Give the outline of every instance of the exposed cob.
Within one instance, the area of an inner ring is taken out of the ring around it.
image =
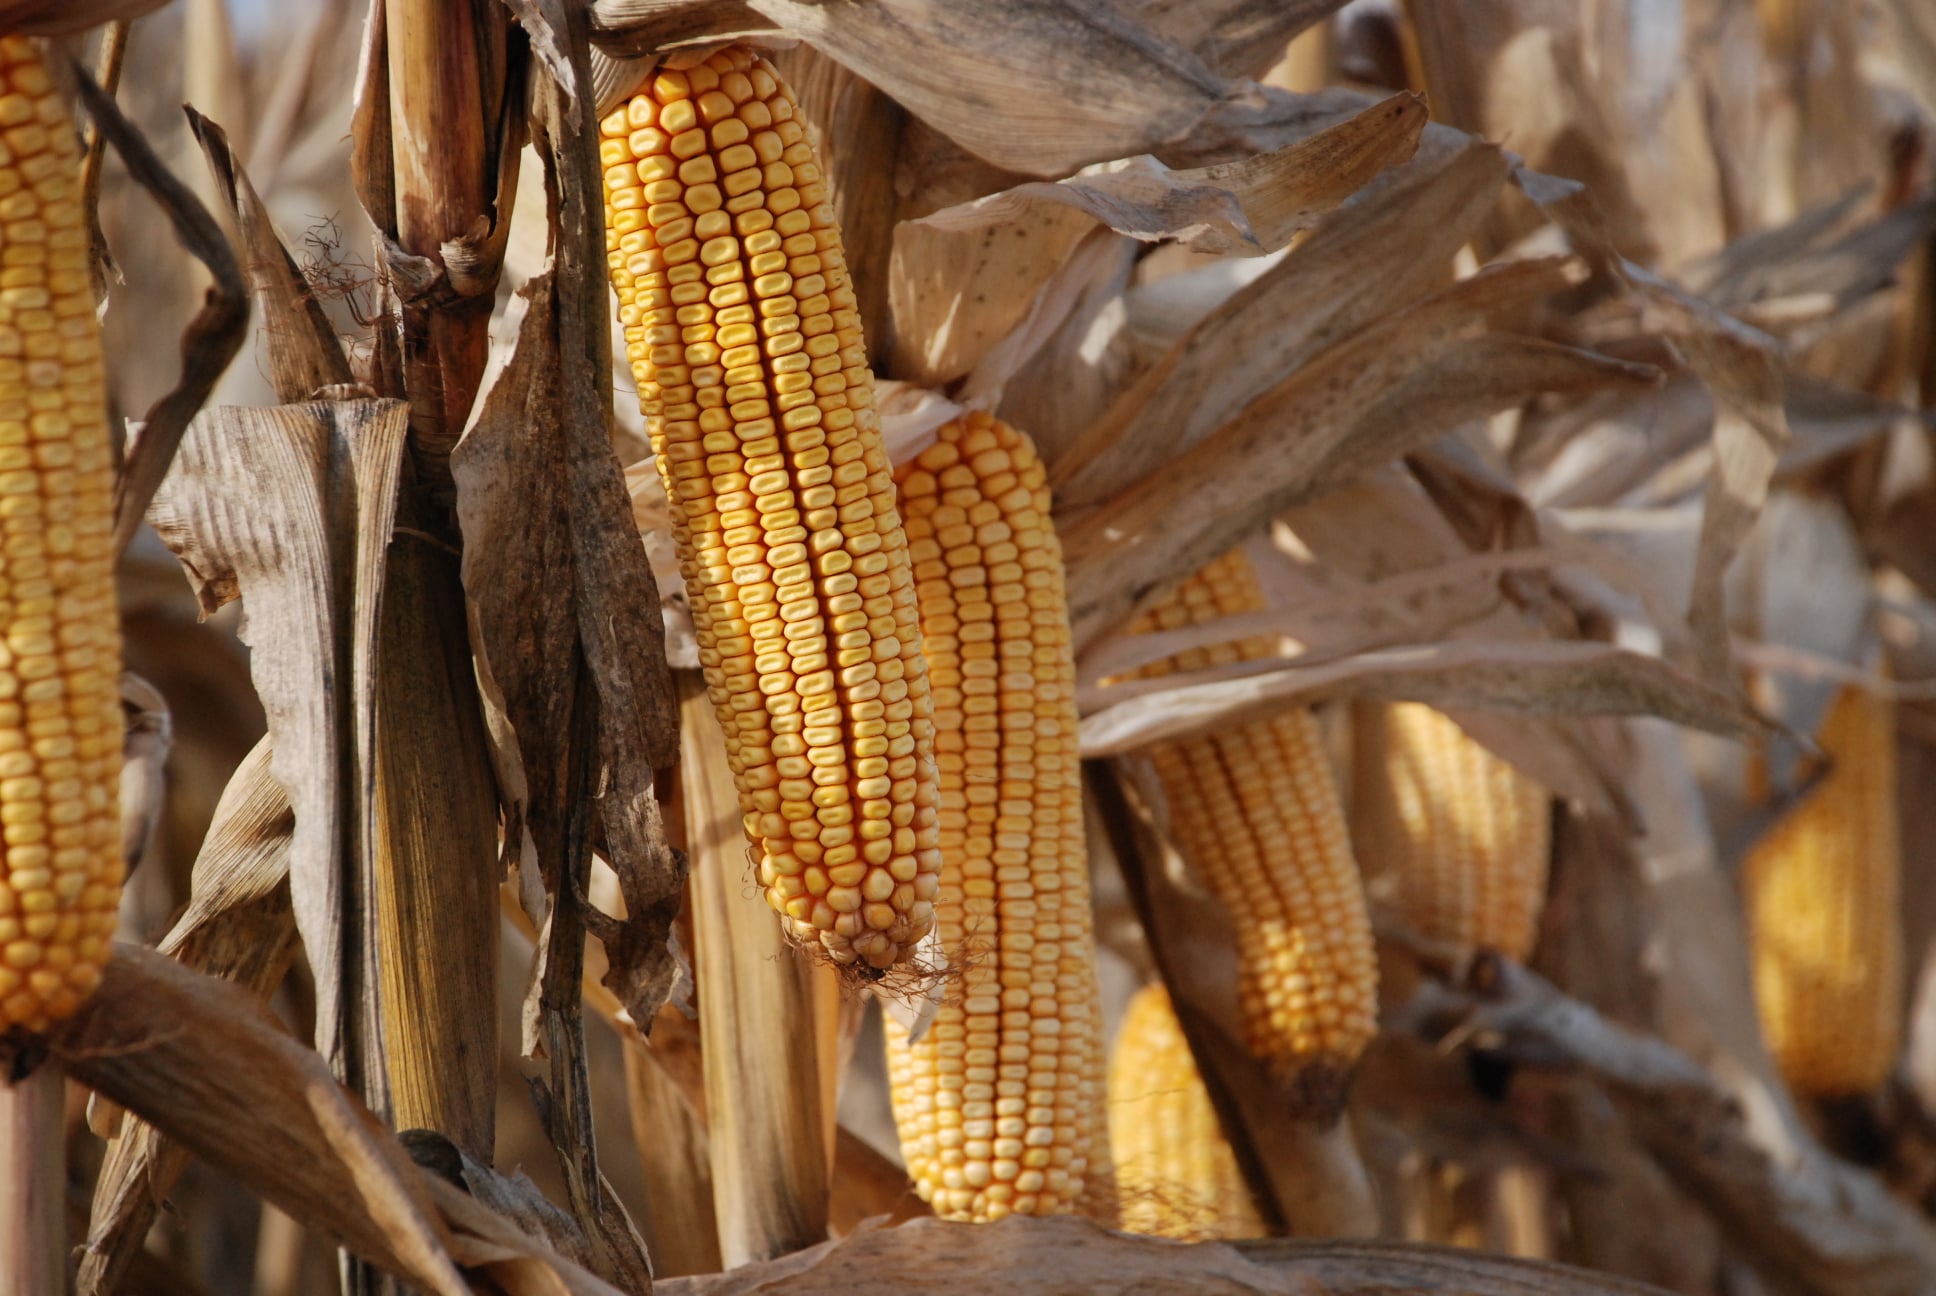
[[[1765,835],[1745,862],[1741,880],[1750,931],[1756,999],[1764,1036],[1785,1077],[1796,1091],[1812,1095],[1863,1094],[1885,1082],[1895,1064],[1900,1039],[1904,974],[1896,756],[1893,706],[1865,689],[1843,690],[1827,714],[1818,742],[1833,764],[1808,797]]]
[[[1316,721],[1308,711],[1298,710],[1194,738],[1156,744],[1149,751],[1167,803],[1171,833],[1180,852],[1229,912],[1236,930],[1240,1004],[1247,1047],[1300,1089],[1312,1108],[1336,1110],[1345,1074],[1376,1031],[1376,963],[1364,898],[1334,778]],[[1136,623],[1137,631],[1172,629],[1265,608],[1251,561],[1238,549],[1207,564]],[[1142,671],[1153,675],[1270,655],[1269,639],[1250,639],[1186,652]]]
[[[734,46],[685,71],[664,70],[601,126],[610,266],[630,357],[667,494],[710,698],[723,727],[748,837],[760,851],[759,883],[798,939],[819,942],[835,961],[885,968],[906,958],[932,923],[939,868],[931,711],[906,544],[876,414],[855,300],[827,194],[792,98],[765,60]]]
[[[1164,986],[1152,983],[1132,997],[1110,1056],[1108,1079],[1111,1136],[1124,1230],[1187,1239],[1258,1237],[1266,1233]]]
[[[1378,708],[1361,734],[1367,746],[1359,762],[1355,826],[1361,854],[1376,889],[1387,889],[1395,909],[1412,931],[1432,941],[1462,948],[1486,948],[1523,960],[1532,952],[1546,892],[1550,850],[1550,795],[1546,789],[1472,739],[1449,716],[1421,703],[1402,703]]]
[[[104,407],[102,349],[93,301],[74,127],[33,46],[22,37],[0,36],[0,525],[4,534],[0,576],[0,773],[0,1027],[40,1031],[74,1011],[98,983],[110,950],[123,874],[118,803],[122,734],[118,686],[119,632],[112,569],[112,477]]]
[[[893,1106],[910,1175],[921,1195],[944,1217],[981,1220],[1074,1210],[1082,1199],[1102,1110],[1099,1013],[1081,799],[1072,653],[1060,547],[1052,527],[1044,467],[1025,436],[984,414],[971,414],[940,429],[937,442],[902,474],[901,487],[934,688],[942,798],[940,838],[946,874],[937,913],[941,940],[962,974],[918,1045],[888,1026]]]

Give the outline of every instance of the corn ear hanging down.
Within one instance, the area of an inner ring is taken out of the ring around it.
[[[1547,887],[1551,841],[1551,794],[1542,786],[1468,736],[1453,719],[1422,703],[1400,703],[1377,708],[1361,736],[1368,746],[1358,763],[1356,819],[1361,856],[1371,874],[1374,893],[1387,889],[1397,913],[1412,931],[1431,941],[1463,949],[1487,948],[1524,961],[1533,951]]]
[[[1832,765],[1813,790],[1757,843],[1744,864],[1742,878],[1758,1013],[1767,1044],[1789,1085],[1799,1093],[1822,1096],[1869,1093],[1886,1081],[1896,1064],[1903,1016],[1904,942],[1901,921],[1901,850],[1897,803],[1898,776],[1893,705],[1864,689],[1847,688],[1834,701],[1817,740]]]
[[[906,543],[876,412],[853,290],[826,191],[792,96],[765,60],[733,46],[684,71],[660,70],[642,91],[601,123],[609,261],[627,347],[670,506],[709,695],[723,730],[762,889],[798,940],[818,943],[834,961],[880,970],[907,959],[932,924],[939,869],[932,715]]]
[[[1094,1153],[1103,1116],[1101,1028],[1080,779],[1074,667],[1060,547],[1052,526],[1045,469],[1025,435],[978,412],[944,426],[934,444],[901,474],[901,490],[935,695],[944,881],[938,914],[940,937],[961,975],[920,1042],[910,1045],[898,1025],[888,1024],[891,1093],[904,1156],[917,1190],[943,1217],[974,1220],[1072,1211],[1094,1199]]]
[[[1336,1113],[1348,1071],[1376,1031],[1376,961],[1364,896],[1334,776],[1316,719],[1308,710],[1297,710],[1196,737],[1153,744],[1148,753],[1161,786],[1176,847],[1231,916],[1237,939],[1239,1003],[1247,1048],[1289,1083],[1313,1113]],[[1141,632],[1173,629],[1265,608],[1266,604],[1252,564],[1240,549],[1207,564],[1149,610],[1131,629]],[[1143,676],[1270,656],[1273,642],[1259,638],[1195,649],[1142,669]]]
[[[73,1012],[97,985],[111,949],[123,870],[118,801],[123,736],[119,689],[119,625],[113,577],[113,483],[105,411],[102,349],[89,270],[89,237],[82,206],[78,150],[71,120],[32,43],[0,35],[0,554],[0,881],[0,1028],[38,1032]]]
[[[1151,983],[1131,998],[1109,1058],[1108,1083],[1111,1135],[1124,1230],[1181,1239],[1260,1237],[1267,1232],[1220,1122],[1165,987]]]

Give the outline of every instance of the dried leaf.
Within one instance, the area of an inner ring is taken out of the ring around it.
[[[274,228],[270,216],[220,126],[188,107],[189,127],[202,147],[221,194],[231,208],[247,253],[248,270],[263,313],[271,380],[281,401],[297,402],[313,398],[320,388],[349,384],[355,380],[334,328]]]
[[[1220,74],[1235,77],[1260,77],[1282,55],[1286,45],[1301,32],[1343,7],[1343,0],[1129,0],[1123,7],[1140,21],[1172,41],[1189,49]]]
[[[447,1254],[442,1223],[414,1167],[379,1123],[334,1081],[320,1058],[288,1037],[267,1010],[241,989],[193,972],[157,952],[118,949],[97,995],[49,1040],[54,1061],[71,1076],[144,1118],[196,1155],[234,1175],[280,1207],[328,1232],[353,1250],[434,1293],[467,1296],[470,1289]]]
[[[1328,346],[1440,283],[1452,256],[1494,201],[1508,169],[1499,151],[1480,145],[1437,161],[1420,161],[1403,169],[1347,211],[1324,221],[1306,243],[1207,317],[1117,398],[1107,415],[1080,437],[1052,467],[1058,508],[1065,511],[1105,500],[1176,452],[1199,441],[1249,401]],[[1402,244],[1408,256],[1393,266],[1389,249]]]
[[[1513,642],[1457,641],[1446,644],[1385,649],[1327,665],[1268,667],[1253,674],[1209,683],[1184,683],[1110,706],[1084,719],[1081,730],[1082,753],[1088,758],[1131,751],[1150,742],[1200,732],[1240,714],[1249,719],[1340,696],[1424,702],[1443,708],[1472,707],[1508,710],[1538,715],[1651,715],[1725,735],[1744,737],[1769,730],[1768,724],[1739,702],[1663,660],[1605,644],[1575,641]]]
[[[63,37],[79,35],[106,23],[136,18],[161,7],[167,0],[0,0],[0,31],[17,31],[24,35]]]
[[[207,268],[214,282],[206,291],[202,308],[183,330],[181,341],[182,370],[177,384],[150,407],[143,420],[141,438],[131,447],[116,482],[115,552],[124,553],[162,483],[185,430],[243,344],[249,313],[247,294],[226,235],[195,196],[168,171],[135,128],[125,120],[114,103],[76,63],[69,66],[80,99],[99,134],[111,143],[132,177],[151,194],[166,216],[178,241]]]
[[[1117,232],[1147,242],[1174,239],[1199,252],[1259,254],[1276,250],[1354,193],[1380,171],[1411,158],[1427,116],[1422,101],[1411,95],[1396,95],[1335,126],[1277,150],[1237,162],[1187,170],[1171,170],[1153,159],[1133,159],[1096,168],[1054,183],[1035,181],[920,218],[918,225],[966,234],[1009,225],[1038,203],[1055,203],[1075,208]]]
[[[251,673],[268,715],[274,775],[288,792],[297,819],[289,857],[296,919],[317,984],[316,1040],[331,1065],[383,1109],[385,1071],[378,1004],[372,847],[375,804],[375,685],[378,596],[390,539],[409,407],[402,402],[375,400],[288,405],[270,409],[222,407],[197,416],[183,440],[178,463],[157,497],[151,521],[193,576],[203,608],[210,611],[238,593],[246,595],[241,637],[252,646]]]
[[[189,905],[157,948],[189,968],[237,983],[261,1001],[280,982],[295,952],[297,937],[288,886],[288,854],[294,823],[288,795],[270,773],[267,741],[257,744],[231,777],[197,859]],[[164,1198],[187,1165],[188,1152],[145,1121],[127,1117],[110,1141],[95,1187],[91,1222],[76,1281],[80,1296],[104,1296],[115,1291],[138,1257]]]
[[[602,48],[616,53],[643,56],[661,51],[775,34],[782,29],[772,20],[759,15],[750,5],[732,0],[593,0],[590,9],[592,38]]]
[[[1194,55],[1163,40],[1103,0],[1035,0],[1022,6],[1003,0],[748,0],[747,6],[818,48],[978,155],[1007,169],[1040,176],[1061,176],[1087,163],[1152,151],[1153,145],[1186,132],[1223,93],[1225,83]]]
[[[1269,516],[1424,444],[1447,429],[1547,393],[1651,384],[1658,371],[1531,338],[1482,330],[1485,320],[1566,285],[1569,263],[1532,261],[1494,266],[1334,346],[1255,399],[1208,438],[1107,503],[1073,520],[1063,532],[1072,622],[1078,649],[1126,618],[1140,600],[1224,551]]]
[[[1563,1266],[1404,1243],[1268,1241],[1186,1243],[1115,1233],[1073,1216],[1039,1219],[1016,1215],[991,1225],[919,1220],[893,1228],[869,1230],[769,1263],[657,1284],[661,1296],[878,1296],[906,1290],[909,1273],[920,1272],[922,1288],[939,1296],[981,1296],[993,1289],[1019,1296],[1129,1288],[1143,1296],[1246,1296],[1403,1296],[1458,1292],[1462,1296],[1658,1296],[1655,1288]]]

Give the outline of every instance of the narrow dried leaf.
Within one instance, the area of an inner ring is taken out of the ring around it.
[[[1253,398],[1335,342],[1424,293],[1441,280],[1453,256],[1493,203],[1508,171],[1503,156],[1491,146],[1474,146],[1445,159],[1420,161],[1395,174],[1347,212],[1324,221],[1306,243],[1203,320],[1119,397],[1111,409],[1054,463],[1052,473],[1058,508],[1066,511],[1107,499],[1181,449],[1202,439]],[[1390,249],[1405,246],[1408,254],[1394,266]]]
[[[246,595],[241,637],[252,646],[251,674],[268,716],[273,774],[287,791],[296,816],[289,866],[296,919],[317,984],[316,1035],[319,1052],[380,1111],[386,1107],[374,922],[375,703],[377,615],[410,408],[401,401],[314,402],[267,409],[220,407],[195,418],[151,514],[156,529],[189,570],[204,609],[212,610],[238,593]]]
[[[1515,642],[1459,641],[1381,650],[1326,665],[1280,667],[1237,678],[1169,688],[1116,704],[1085,718],[1080,734],[1086,758],[1126,752],[1156,740],[1198,733],[1237,715],[1255,718],[1294,706],[1345,696],[1424,702],[1443,708],[1474,707],[1547,715],[1651,715],[1724,735],[1742,737],[1768,731],[1770,726],[1742,703],[1660,659],[1605,644],[1575,641]]]
[[[826,1238],[829,1182],[814,1028],[813,966],[793,949],[770,912],[747,898],[749,851],[723,734],[711,718],[704,686],[688,677],[680,771],[692,868],[692,906],[714,1201],[723,1264],[728,1268],[785,1255]]]
[[[592,38],[600,47],[618,53],[642,56],[682,48],[778,34],[781,27],[739,0],[593,0],[590,9]]]
[[[1036,204],[1053,203],[1073,207],[1119,233],[1147,242],[1174,239],[1202,253],[1258,255],[1276,250],[1365,185],[1376,173],[1411,158],[1427,117],[1422,99],[1398,94],[1333,127],[1274,151],[1235,162],[1188,170],[1171,170],[1153,159],[1134,159],[1093,169],[1054,183],[1035,181],[923,217],[916,224],[966,234],[1009,225]]]
[[[1548,393],[1652,384],[1659,371],[1527,337],[1481,330],[1486,318],[1566,286],[1570,262],[1530,260],[1491,267],[1331,348],[1259,396],[1200,444],[1156,470],[1110,502],[1074,519],[1064,532],[1072,623],[1078,648],[1127,618],[1139,601],[1228,548],[1272,515],[1426,443],[1448,429]]]

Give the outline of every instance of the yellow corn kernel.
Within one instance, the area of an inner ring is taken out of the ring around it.
[[[1130,1001],[1109,1059],[1108,1088],[1111,1138],[1125,1231],[1190,1240],[1260,1237],[1266,1232],[1165,989],[1160,983],[1144,987]]]
[[[1817,740],[1833,765],[1805,799],[1769,831],[1751,852],[1741,872],[1758,1012],[1767,1044],[1792,1089],[1810,1095],[1866,1094],[1884,1083],[1895,1066],[1901,1030],[1904,972],[1895,728],[1892,704],[1865,690],[1850,688],[1838,695]]]
[[[123,735],[118,683],[120,648],[112,553],[113,484],[103,398],[102,350],[92,294],[74,129],[32,43],[21,37],[0,35],[0,243],[8,273],[0,281],[0,445],[10,457],[0,469],[0,753],[0,1028],[40,1032],[74,1011],[98,983],[111,949],[123,870],[118,804]]]
[[[1240,1006],[1247,1047],[1299,1090],[1299,1100],[1317,1112],[1336,1113],[1348,1071],[1376,1030],[1376,963],[1364,897],[1335,781],[1316,720],[1307,710],[1296,710],[1248,724],[1233,724],[1203,736],[1152,745],[1149,754],[1164,792],[1173,840],[1180,852],[1230,914],[1236,932]],[[1266,607],[1254,570],[1242,550],[1232,550],[1183,582],[1135,623],[1138,632],[1178,628]],[[1143,669],[1146,676],[1270,655],[1269,639],[1252,639],[1193,650]]]
[[[798,939],[817,942],[834,961],[883,969],[905,959],[932,925],[939,870],[931,708],[907,547],[874,402],[856,304],[824,183],[791,94],[764,59],[733,46],[684,71],[660,70],[645,89],[601,123],[609,262],[629,355],[667,496],[710,698],[722,726],[764,894]]]
[[[1546,891],[1550,850],[1550,793],[1471,738],[1448,716],[1424,704],[1402,703],[1380,708],[1362,736],[1368,745],[1360,760],[1356,807],[1360,854],[1373,874],[1373,890],[1388,889],[1393,906],[1410,929],[1428,940],[1465,949],[1486,948],[1523,961],[1533,950]]]
[[[1051,521],[1045,470],[1026,436],[979,412],[955,420],[901,477],[901,492],[933,685],[941,792],[940,843],[945,866],[937,917],[940,939],[961,974],[925,1035],[911,1047],[899,1027],[888,1025],[893,1107],[909,1172],[920,1194],[943,1217],[976,1220],[1070,1212],[1084,1205],[1103,1116],[1100,1015],[1081,794],[1073,659],[1060,548]]]

